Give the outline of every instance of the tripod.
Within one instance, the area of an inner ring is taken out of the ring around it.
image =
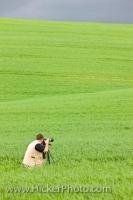
[[[47,159],[50,166],[51,163],[51,159],[54,164],[55,162],[51,153],[49,149],[47,153]]]

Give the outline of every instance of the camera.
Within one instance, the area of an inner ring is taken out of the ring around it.
[[[49,144],[50,146],[53,141],[54,143],[54,138],[49,138]],[[45,147],[45,141],[48,139],[44,138],[43,142],[42,143]]]
[[[49,142],[54,142],[54,138],[51,138],[50,137]]]

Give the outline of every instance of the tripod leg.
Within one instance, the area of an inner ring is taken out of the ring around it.
[[[51,158],[53,162],[54,164],[55,162],[52,155],[50,151],[49,152],[49,160]]]
[[[48,150],[47,154],[47,158],[49,165],[50,163],[50,152]]]

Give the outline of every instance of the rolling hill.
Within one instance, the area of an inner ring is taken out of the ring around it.
[[[1,179],[0,186],[2,199],[33,199],[33,200],[45,198],[50,199],[73,199],[130,200],[132,196],[132,185],[131,187],[132,176],[131,172],[133,165],[132,160],[133,132],[133,25],[87,23],[40,21],[9,19],[0,18],[0,148],[0,175]],[[21,164],[26,147],[35,137],[37,132],[44,132],[46,137],[54,137],[55,141],[50,148],[55,162],[42,168],[29,170],[24,168]],[[44,187],[47,185],[55,186],[68,185],[75,186],[79,185],[98,186],[100,187],[107,186],[111,187],[112,192],[106,193],[102,192],[78,193],[74,192],[70,194],[66,191],[64,193],[44,192],[35,192],[17,191],[21,188]],[[9,191],[13,188],[15,191]]]

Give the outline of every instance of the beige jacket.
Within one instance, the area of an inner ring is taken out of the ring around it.
[[[39,152],[35,150],[35,145],[40,142],[37,140],[36,140],[34,141],[28,145],[24,158],[22,163],[26,166],[31,167],[43,165],[44,161],[42,153]]]

